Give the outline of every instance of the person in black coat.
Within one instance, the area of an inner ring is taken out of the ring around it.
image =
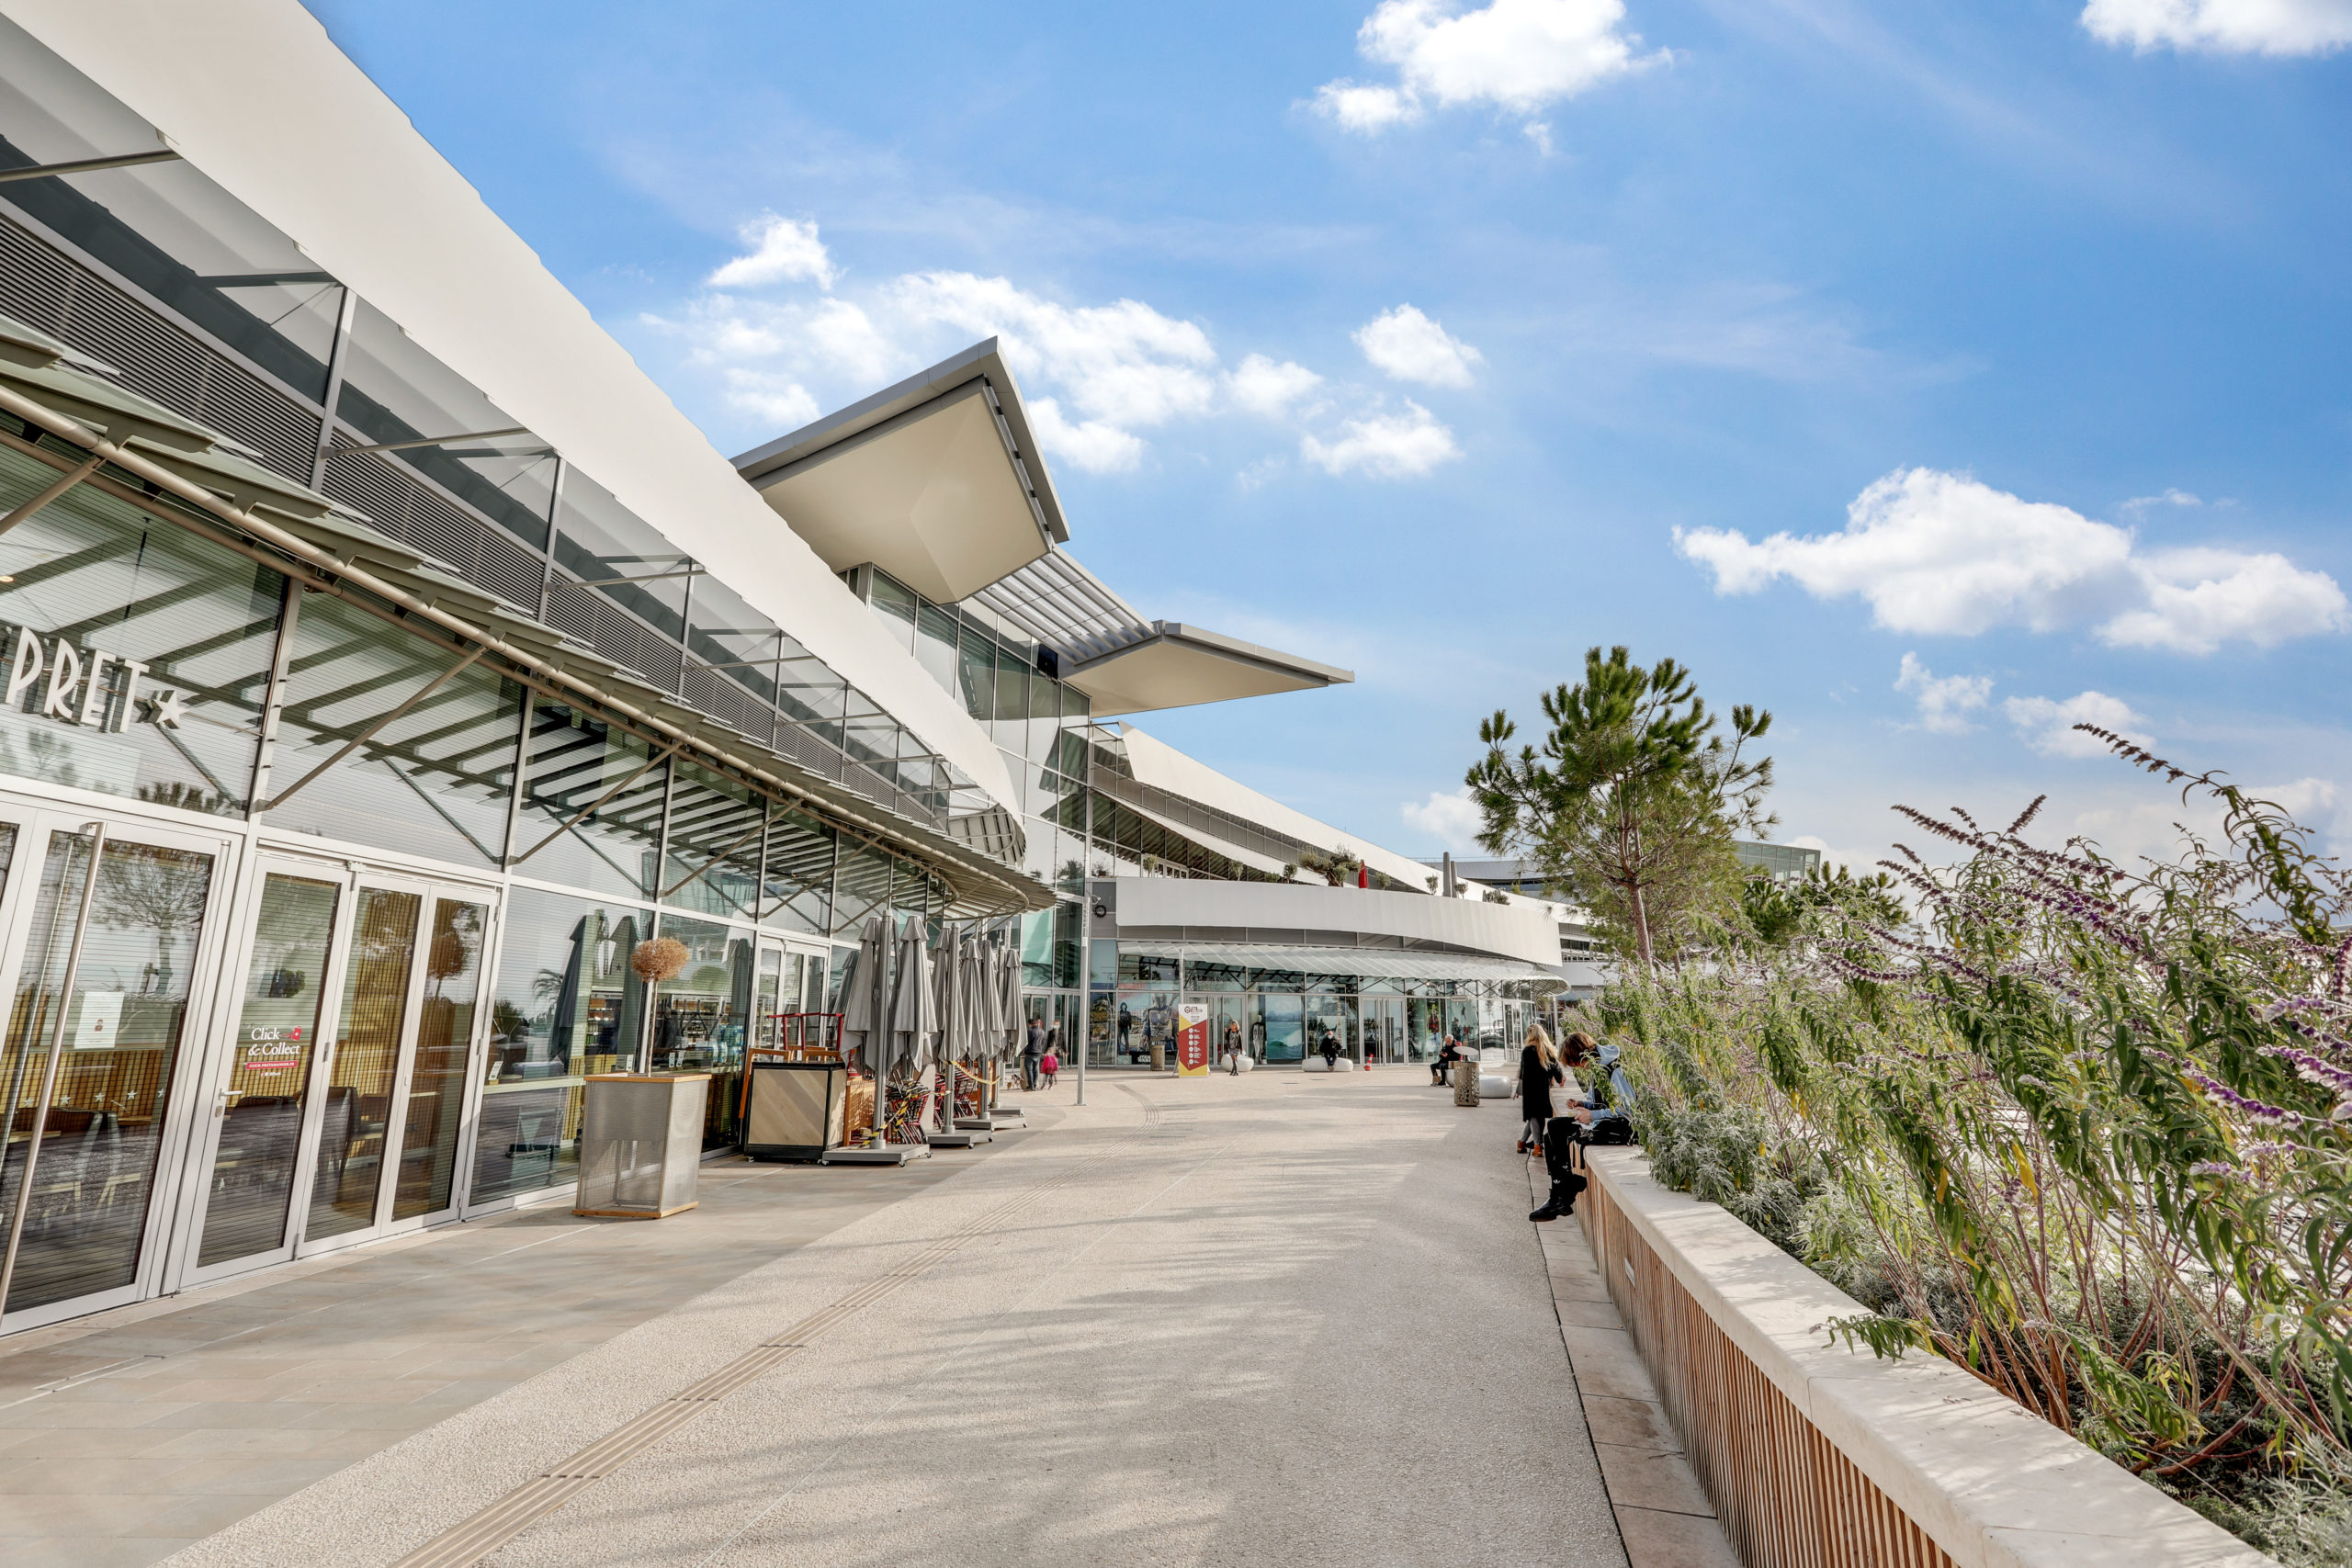
[[[1539,1024],[1529,1024],[1518,1072],[1524,1125],[1517,1151],[1522,1154],[1543,1147],[1544,1127],[1552,1114],[1551,1091],[1555,1085],[1566,1085],[1566,1077],[1549,1037]]]

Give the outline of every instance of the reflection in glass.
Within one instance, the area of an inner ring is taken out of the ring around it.
[[[684,943],[690,956],[683,972],[659,985],[649,1070],[658,1072],[709,1072],[714,1075],[708,1098],[704,1147],[724,1147],[738,1142],[737,1112],[754,984],[753,943],[747,929],[663,914],[659,933]]]
[[[632,1065],[642,1032],[643,986],[629,973],[628,957],[649,925],[646,911],[519,887],[511,890],[506,905],[469,1201],[476,1203],[571,1181],[576,1174],[584,1077],[626,1069]]]
[[[846,844],[842,845],[834,897],[833,928],[836,932],[855,936],[862,932],[868,917],[883,909],[890,895],[890,856],[868,844]]]
[[[29,632],[51,678],[33,680],[0,715],[0,772],[206,813],[242,814],[249,792],[261,703],[275,647],[283,581],[277,574],[82,485],[0,535],[0,612],[12,658],[20,629]],[[0,450],[0,512],[10,511],[57,479],[57,470],[11,450]],[[59,691],[60,702],[88,722],[73,723],[44,713],[62,640],[77,681]],[[168,692],[183,697],[176,724],[165,724],[156,702]],[[146,664],[132,703],[124,660]],[[93,693],[91,669],[105,655]]]
[[[425,954],[425,982],[419,1008],[413,1061],[402,1119],[404,1126],[391,1217],[399,1219],[436,1213],[450,1206],[469,1054],[479,992],[488,912],[482,905],[444,898],[435,899]]]
[[[269,787],[281,801],[267,813],[269,825],[475,865],[497,865],[503,854],[522,688],[477,663],[448,678],[398,717],[377,728],[388,711],[444,676],[462,655],[443,645],[411,637],[328,594],[306,593],[299,613]],[[300,781],[364,733],[366,741],[306,785]]]
[[[232,1061],[209,1184],[198,1263],[205,1266],[277,1249],[286,1239],[301,1116],[323,1003],[325,970],[341,887],[331,882],[271,873],[260,897],[242,1007],[232,1044]]]
[[[305,1238],[311,1240],[346,1234],[372,1225],[381,1181],[393,1092],[403,1035],[421,895],[364,886],[358,896],[341,1006],[319,1129],[313,1189]]]
[[[769,829],[763,871],[761,918],[763,923],[816,935],[828,934],[832,889],[836,837],[834,829],[797,810],[779,810]]]
[[[67,1009],[60,1069],[45,1120],[36,1114],[86,874],[90,843],[85,836],[57,832],[51,839],[33,909],[31,931],[0,1066],[10,1112],[5,1170],[0,1170],[0,1214],[9,1213],[17,1199],[34,1122],[42,1120],[42,1133],[7,1310],[22,1309],[130,1285],[136,1274],[197,954],[194,944],[207,908],[213,862],[209,855],[125,841],[106,843],[74,995]]]
[[[752,918],[756,912],[762,839],[765,824],[765,800],[744,785],[694,763],[678,761],[672,797],[661,901],[717,915]]]
[[[666,785],[666,763],[655,763],[648,742],[569,706],[541,698],[535,701],[512,868],[516,874],[608,893],[642,897],[650,893]]]

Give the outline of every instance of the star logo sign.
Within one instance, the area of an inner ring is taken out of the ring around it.
[[[151,721],[160,727],[178,728],[185,715],[187,698],[178,689],[168,689],[146,699],[152,707]]]

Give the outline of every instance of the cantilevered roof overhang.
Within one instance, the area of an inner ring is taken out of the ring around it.
[[[1045,464],[1037,450],[1011,371],[991,338],[919,375],[733,460],[740,473],[830,567],[837,571],[871,562],[932,601],[954,603],[1043,556],[1069,536]]]
[[[1103,717],[1351,682],[1352,672],[1179,622],[1147,619],[1073,558],[1056,549],[974,595],[978,604],[1057,652],[1060,677],[1090,696],[1093,716]]]

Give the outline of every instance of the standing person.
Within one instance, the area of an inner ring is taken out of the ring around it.
[[[1552,1117],[1544,1126],[1543,1147],[1551,1187],[1545,1204],[1530,1213],[1531,1222],[1546,1222],[1571,1214],[1577,1196],[1585,1189],[1589,1179],[1576,1168],[1574,1150],[1588,1138],[1593,1112],[1579,1102],[1587,1098],[1569,1067],[1584,1059],[1592,1047],[1590,1038],[1579,1032],[1563,1043],[1561,1069],[1564,1078],[1556,1102],[1564,1107],[1564,1113]]]
[[[1553,1115],[1553,1089],[1566,1087],[1567,1076],[1548,1035],[1539,1024],[1531,1023],[1527,1030],[1519,1068],[1520,1088],[1524,1124],[1518,1149],[1521,1154],[1544,1147],[1545,1126]]]
[[[1046,1048],[1046,1027],[1041,1018],[1033,1017],[1029,1021],[1023,1056],[1023,1084],[1024,1089],[1033,1090],[1038,1087],[1039,1061]]]
[[[1040,1061],[1044,1085],[1049,1088],[1056,1086],[1059,1061],[1057,1050],[1050,1041]]]
[[[1225,1021],[1223,1034],[1223,1050],[1229,1065],[1229,1072],[1237,1076],[1239,1071],[1238,1062],[1242,1048],[1242,1036],[1239,1023],[1228,1014]]]

